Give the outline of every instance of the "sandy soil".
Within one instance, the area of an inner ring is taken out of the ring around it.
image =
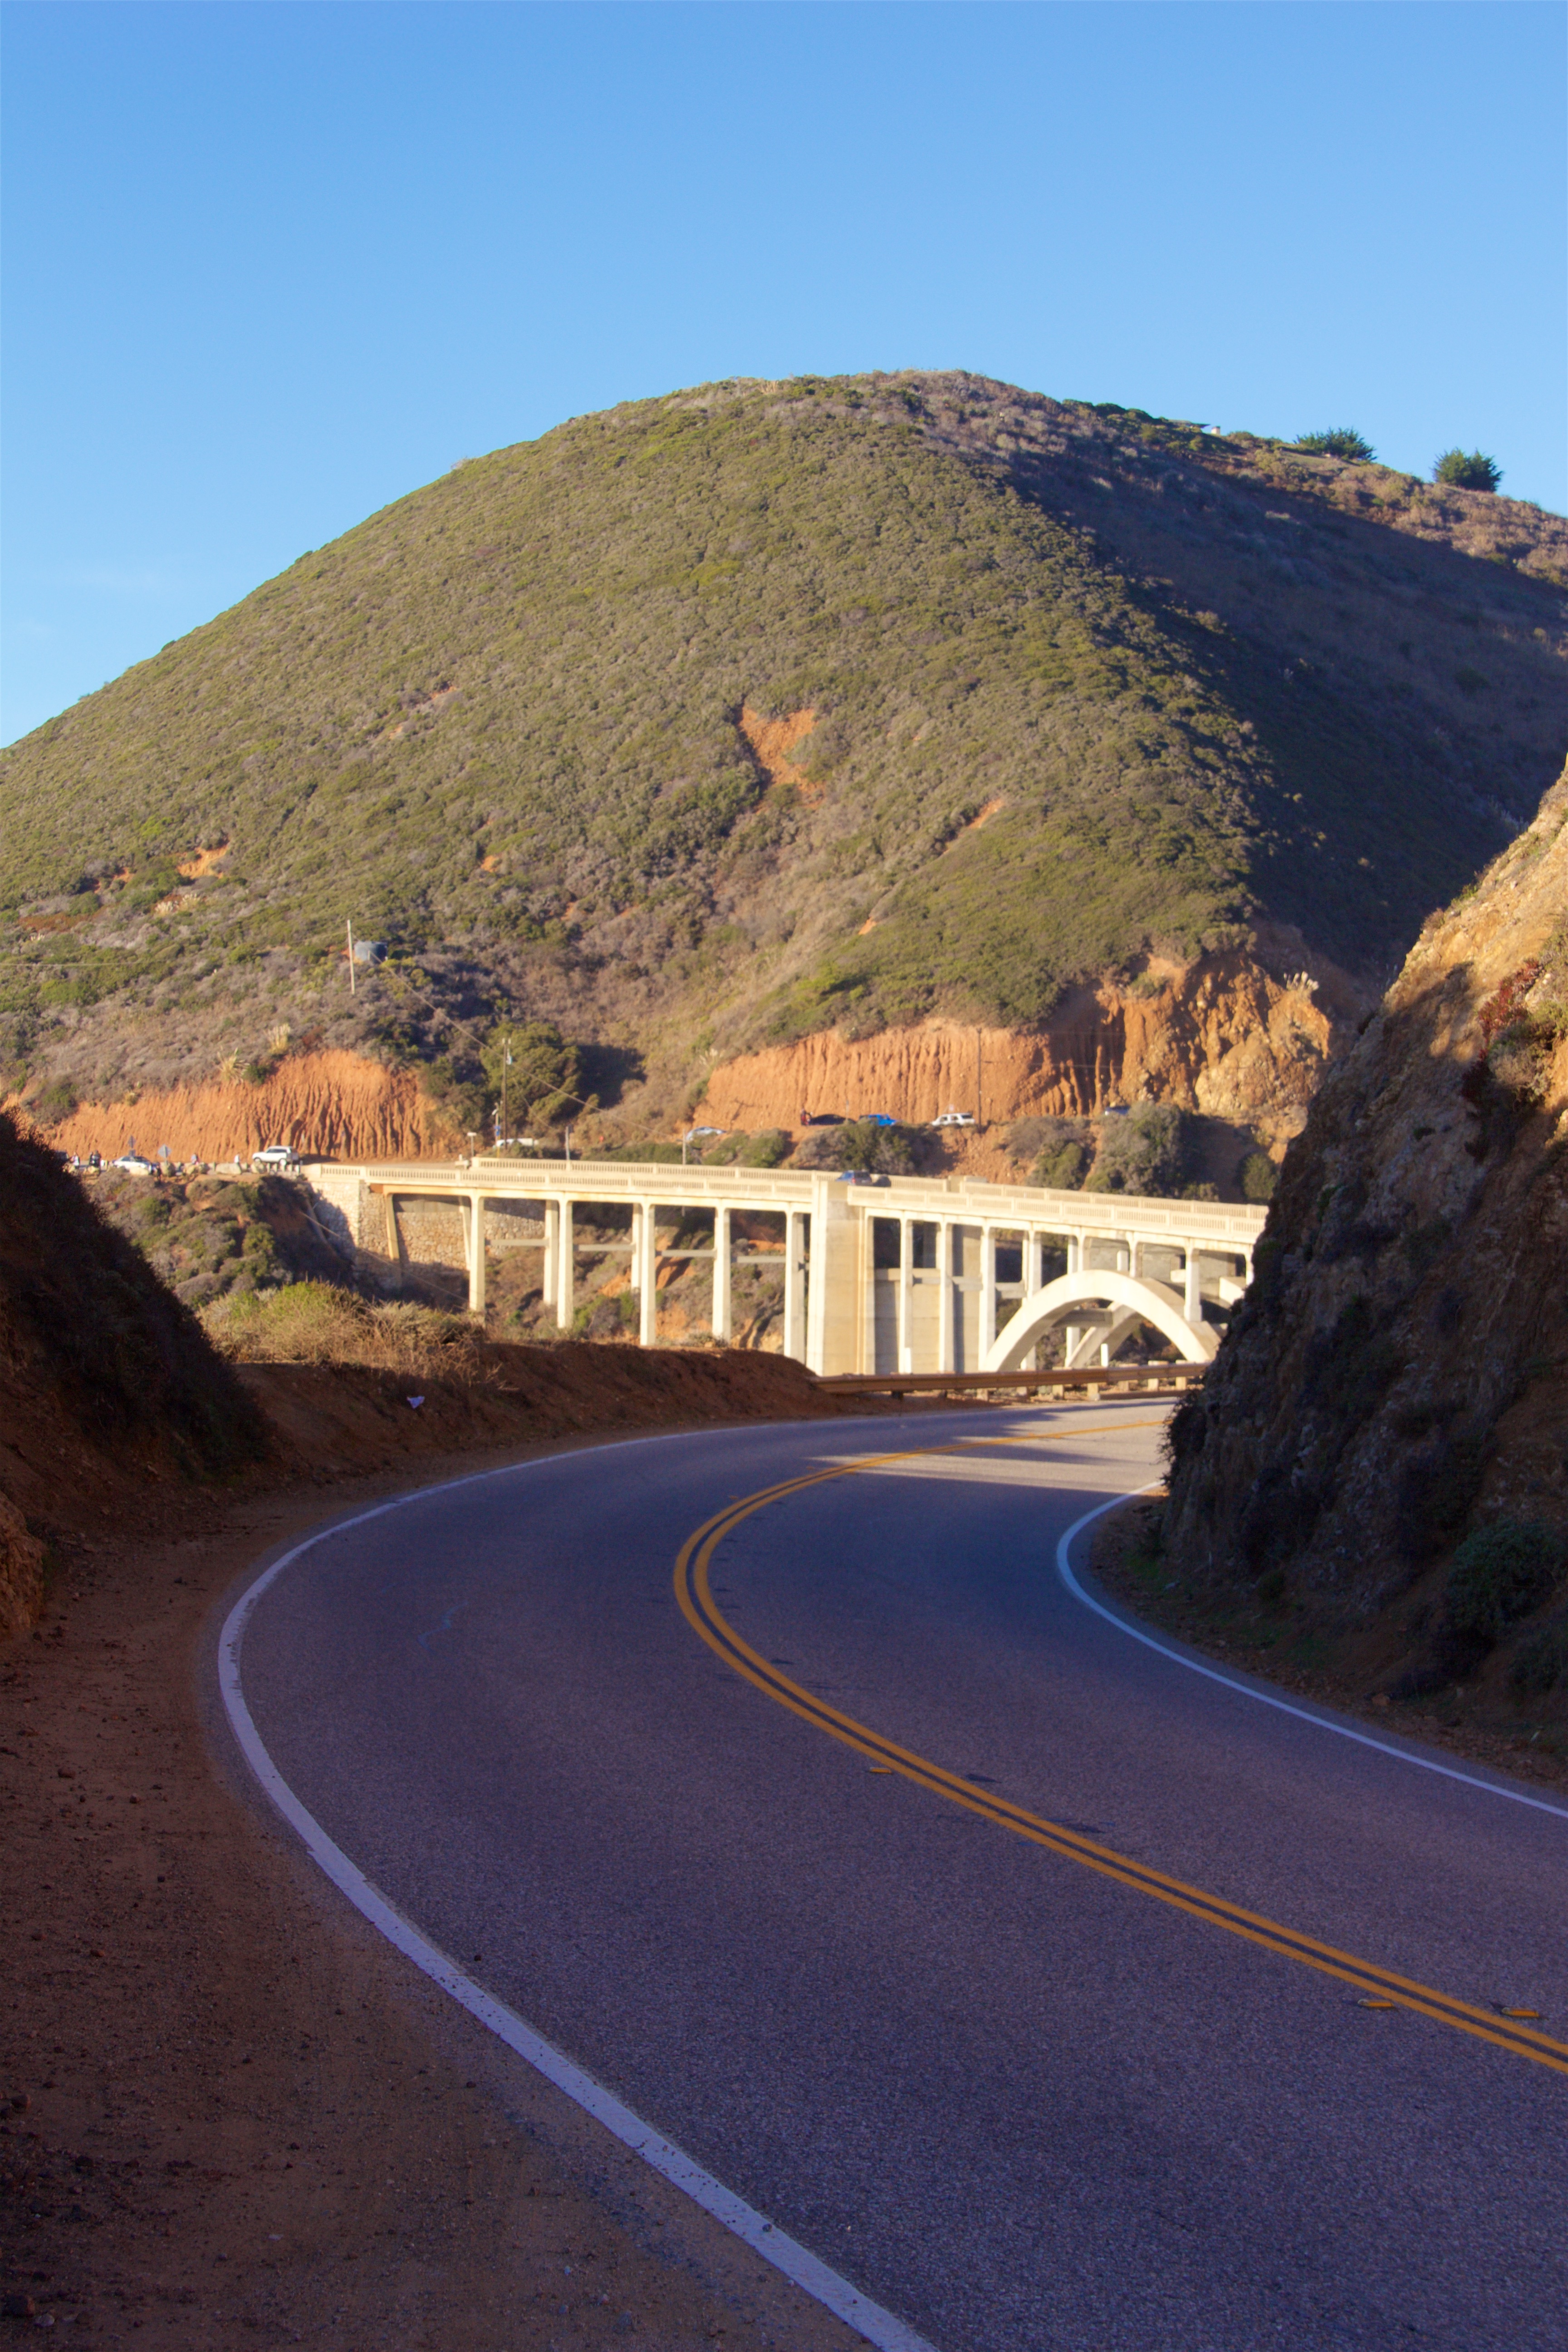
[[[302,1860],[249,1789],[212,1718],[210,1654],[224,1599],[251,1562],[326,1513],[328,1497],[300,1486],[237,1496],[153,1493],[132,1518],[56,1542],[52,1596],[40,1626],[0,1654],[8,1996],[0,2038],[0,2165],[5,2309],[93,2342],[191,2347],[300,2343],[331,2347],[842,2347],[859,2341],[616,2147],[387,1950]],[[331,1507],[548,1447],[513,1444],[336,1485]]]

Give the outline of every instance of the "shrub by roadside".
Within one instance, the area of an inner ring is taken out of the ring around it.
[[[308,1280],[271,1291],[230,1294],[204,1308],[201,1322],[213,1345],[231,1361],[253,1363],[353,1364],[403,1373],[482,1381],[492,1377],[480,1331],[465,1318],[403,1301],[374,1305],[349,1292]]]

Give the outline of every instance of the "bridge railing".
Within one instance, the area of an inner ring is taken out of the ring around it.
[[[1081,1395],[1092,1402],[1105,1392],[1162,1393],[1181,1392],[1200,1384],[1208,1367],[1201,1361],[1028,1371],[831,1375],[819,1377],[817,1384],[822,1390],[841,1395],[950,1396],[979,1402],[1005,1402],[1025,1394],[1047,1397]]]

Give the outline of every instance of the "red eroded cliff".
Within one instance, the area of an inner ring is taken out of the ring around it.
[[[1275,979],[1244,950],[1209,955],[1186,967],[1155,964],[1141,982],[1075,990],[1038,1031],[979,1028],[940,1019],[855,1040],[834,1030],[741,1057],[714,1071],[695,1118],[731,1128],[796,1127],[803,1112],[884,1113],[915,1124],[954,1106],[994,1124],[1029,1115],[1089,1116],[1110,1103],[1153,1099],[1247,1123],[1272,1141],[1298,1133],[1327,1063],[1346,1041],[1359,1003],[1339,980]]]
[[[410,1070],[393,1070],[348,1051],[322,1051],[286,1058],[258,1085],[237,1080],[144,1091],[131,1099],[82,1106],[49,1130],[49,1140],[62,1150],[117,1156],[132,1139],[142,1154],[154,1157],[165,1145],[174,1159],[220,1161],[244,1157],[268,1143],[286,1142],[305,1153],[351,1160],[415,1158],[461,1150],[463,1139],[444,1126]]]

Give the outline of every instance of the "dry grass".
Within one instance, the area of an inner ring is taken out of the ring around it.
[[[485,1381],[495,1378],[480,1331],[462,1317],[404,1302],[372,1304],[325,1284],[300,1282],[274,1291],[231,1296],[214,1302],[201,1316],[209,1339],[223,1355],[234,1361],[365,1366],[409,1376]]]

